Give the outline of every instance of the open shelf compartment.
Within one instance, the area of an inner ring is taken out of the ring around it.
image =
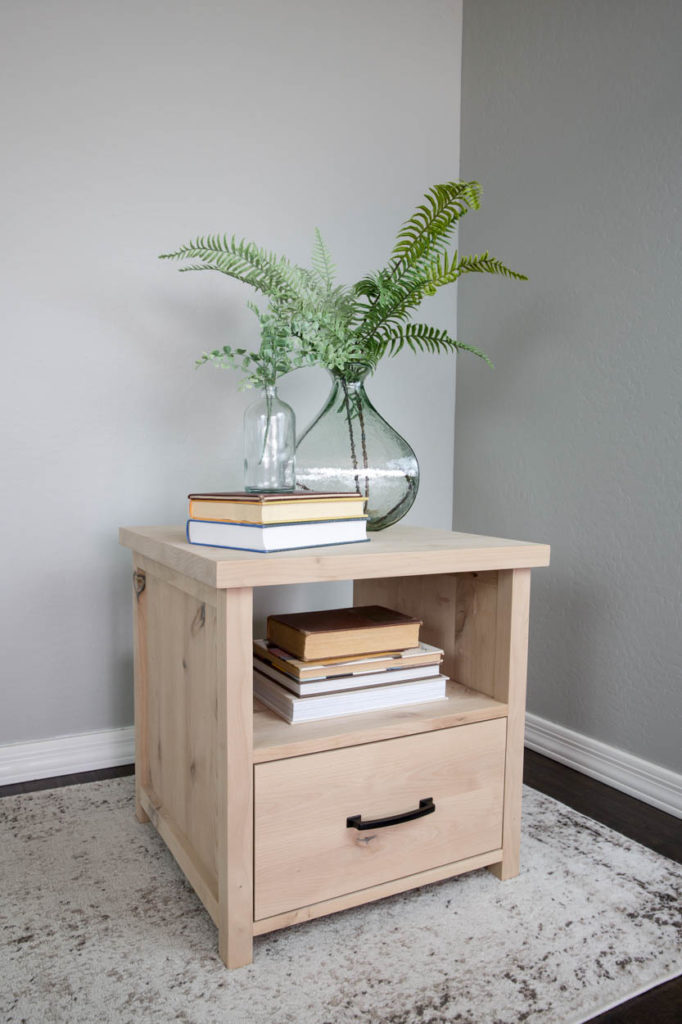
[[[506,686],[496,676],[496,636],[498,593],[498,571],[481,572],[437,574],[354,581],[353,597],[354,605],[382,604],[423,620],[420,639],[445,650],[441,671],[450,678],[447,699],[399,708],[337,717],[314,722],[291,725],[258,702],[254,702],[253,762],[257,763],[467,724],[506,716],[508,712]]]

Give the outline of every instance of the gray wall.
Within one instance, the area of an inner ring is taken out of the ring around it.
[[[310,0],[216,0],[194,4],[172,0],[38,0],[3,5],[0,28],[4,159],[0,180],[3,231],[2,302],[3,539],[1,743],[114,727],[133,721],[129,554],[116,546],[119,524],[182,522],[189,490],[235,488],[241,486],[241,418],[249,397],[237,391],[236,377],[208,367],[194,373],[193,360],[205,349],[229,342],[257,345],[256,321],[244,305],[250,290],[216,275],[181,275],[154,257],[203,232],[232,231],[307,263],[314,227],[318,225],[336,257],[341,279],[352,280],[384,261],[396,231],[429,184],[458,176],[461,0],[346,0],[341,5]],[[410,440],[420,459],[424,480],[410,521],[448,528],[452,505],[454,366],[450,359],[417,359],[408,355],[382,365],[368,390],[382,413]],[[326,375],[306,370],[284,382],[283,389],[304,427],[327,395]],[[344,599],[346,589],[293,595],[298,607]],[[434,318],[452,329],[455,311],[452,292],[433,309]],[[259,599],[259,618],[292,597],[280,591]]]
[[[462,234],[465,250],[487,249],[530,275],[528,285],[468,279],[460,287],[460,338],[483,346],[495,359],[495,372],[464,358],[458,364],[455,478],[455,528],[551,542],[553,566],[534,575],[529,672],[529,708],[539,715],[674,770],[682,769],[682,723],[680,579],[682,240],[682,5],[676,0],[592,0],[467,0],[464,9],[462,104],[462,176],[479,178],[487,193],[482,211],[465,220]]]

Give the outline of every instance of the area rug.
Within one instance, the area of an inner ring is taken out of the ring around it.
[[[536,791],[525,789],[522,873],[502,884],[485,869],[256,939],[252,966],[228,973],[217,957],[217,931],[151,825],[138,825],[133,816],[133,781],[130,777],[0,799],[0,1008],[2,1024],[272,1024],[342,1024],[359,1021],[375,1024],[576,1024],[648,987],[682,973],[682,868]]]

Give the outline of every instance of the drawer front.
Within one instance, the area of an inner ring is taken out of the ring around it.
[[[506,718],[255,765],[255,916],[258,920],[363,889],[501,847]],[[360,830],[347,826],[347,818],[359,815],[363,823],[395,817],[417,809],[426,798],[432,798],[436,811],[404,822]]]

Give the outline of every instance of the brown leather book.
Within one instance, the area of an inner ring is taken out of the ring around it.
[[[418,646],[421,621],[382,606],[366,606],[269,616],[267,622],[267,639],[303,661],[335,657],[349,657],[377,652],[396,651]]]

